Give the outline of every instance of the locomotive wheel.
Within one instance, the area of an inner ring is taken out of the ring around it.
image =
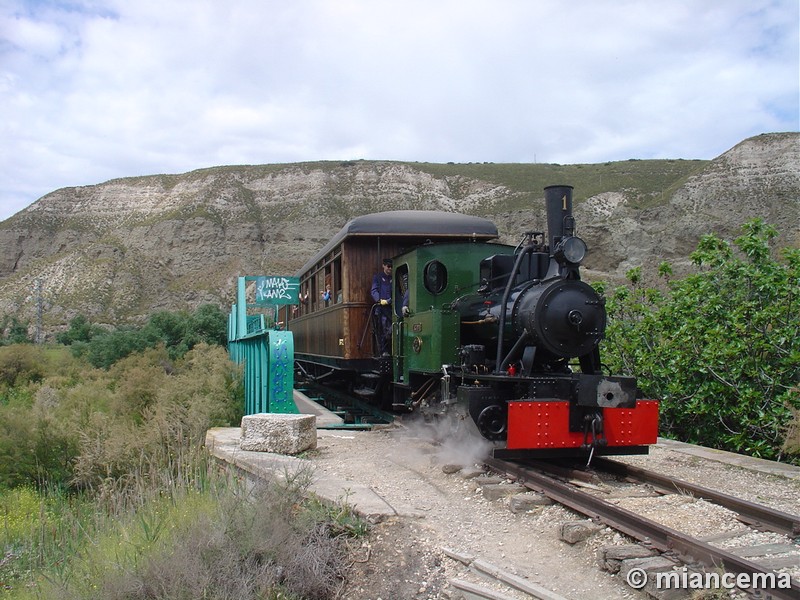
[[[479,430],[484,437],[489,440],[498,440],[505,439],[507,430],[507,421],[505,411],[498,405],[491,405],[482,410],[476,422]]]

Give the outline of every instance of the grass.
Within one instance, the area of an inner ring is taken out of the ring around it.
[[[88,535],[93,529],[94,509],[83,497],[68,496],[53,488],[41,493],[30,487],[22,487],[0,493],[0,510],[2,514],[2,526],[0,533],[4,557],[0,560],[0,597],[36,597],[33,592],[38,574],[47,572],[51,578],[63,574],[66,558],[76,552],[88,542]]]
[[[5,555],[0,561],[0,599],[82,599],[221,598],[241,599],[280,598],[331,598],[344,578],[348,550],[347,539],[364,535],[368,529],[347,504],[332,506],[307,493],[308,476],[302,475],[252,486],[227,469],[221,470],[203,454],[195,458],[206,466],[199,476],[155,486],[149,473],[133,473],[134,491],[121,484],[99,501],[25,487],[0,493],[0,509],[3,513],[2,543]]]
[[[519,195],[516,201],[512,200],[503,210],[526,208],[540,197],[544,186],[562,183],[572,185],[575,189],[574,201],[580,202],[599,193],[624,190],[640,201],[664,195],[664,203],[670,198],[664,192],[682,182],[688,176],[707,165],[708,161],[688,160],[630,160],[592,164],[564,165],[553,164],[505,163],[440,164],[428,163],[408,163],[413,167],[438,177],[460,176],[478,179],[505,186]]]

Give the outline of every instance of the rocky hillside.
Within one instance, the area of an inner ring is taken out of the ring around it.
[[[93,186],[66,188],[50,193],[0,225],[0,313],[35,322],[38,296],[42,298],[44,330],[53,334],[79,312],[110,325],[135,320],[157,309],[178,310],[214,301],[227,310],[234,297],[234,279],[240,275],[271,274],[291,275],[352,217],[366,213],[406,208],[446,210],[487,216],[496,221],[505,241],[516,241],[521,231],[543,227],[543,186],[566,183],[575,186],[577,231],[591,246],[586,271],[589,278],[621,278],[630,267],[669,260],[680,267],[702,234],[713,232],[732,239],[744,221],[757,216],[780,228],[782,245],[800,246],[800,133],[780,133],[749,138],[713,161],[660,160],[615,162],[593,165],[490,164],[446,164],[355,161],[209,168],[180,175],[155,175],[114,180]]]

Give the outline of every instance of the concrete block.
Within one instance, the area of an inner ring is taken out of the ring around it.
[[[307,450],[316,448],[317,444],[316,419],[315,415],[297,414],[261,413],[243,417],[241,427],[240,449],[243,450],[291,455],[295,455]]]

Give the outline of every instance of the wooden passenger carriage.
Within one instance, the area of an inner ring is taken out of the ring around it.
[[[370,292],[373,275],[381,270],[382,259],[393,257],[415,246],[435,241],[485,241],[498,238],[497,228],[490,220],[478,217],[449,212],[404,210],[369,214],[352,219],[315,255],[299,271],[301,301],[299,305],[282,307],[280,318],[293,333],[296,362],[317,376],[336,370],[367,371],[376,367],[377,361],[370,320],[373,303]],[[330,290],[330,300],[325,301],[322,296],[328,285]],[[399,298],[395,307],[399,311]]]

